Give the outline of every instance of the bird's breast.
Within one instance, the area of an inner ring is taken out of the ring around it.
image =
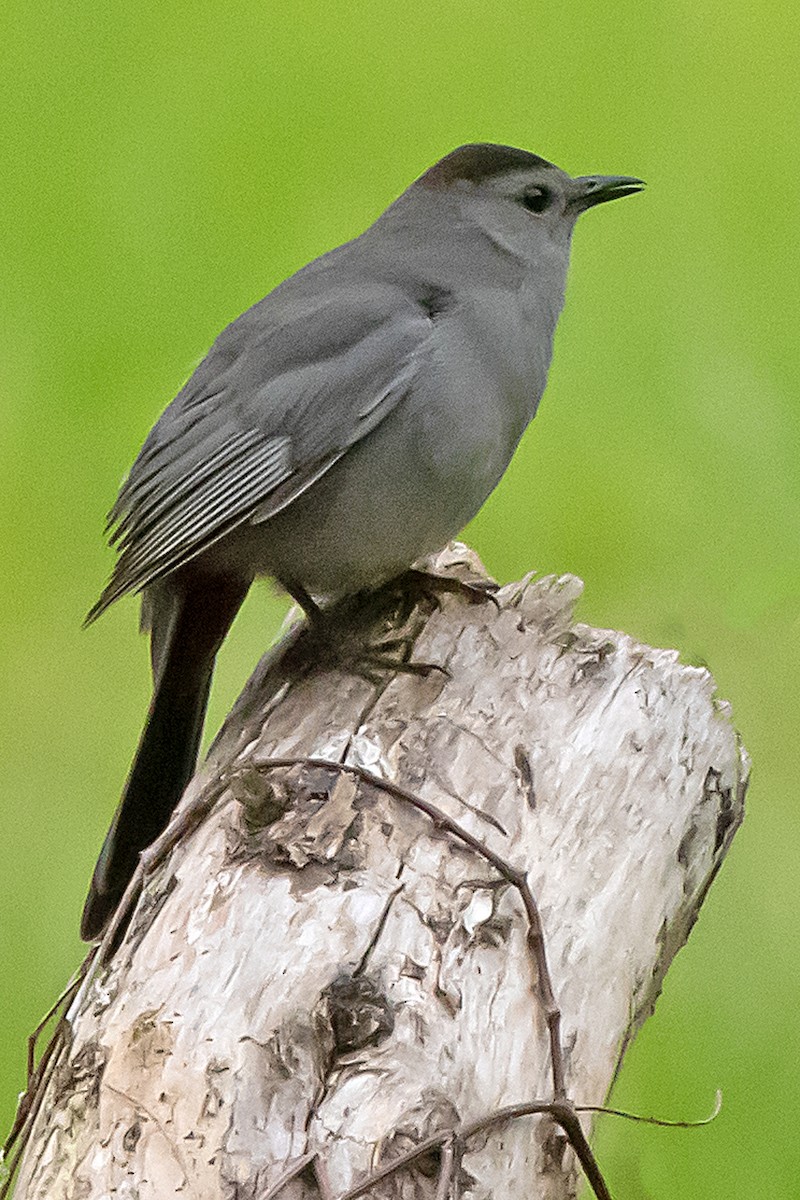
[[[525,307],[516,293],[488,292],[463,303],[439,323],[431,343],[428,367],[409,401],[411,425],[419,439],[419,455],[428,468],[476,498],[479,507],[504,472],[525,429],[534,416],[545,385],[552,352],[553,327],[543,314]]]

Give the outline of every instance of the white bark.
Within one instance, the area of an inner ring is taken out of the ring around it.
[[[709,673],[625,636],[572,622],[581,583],[569,575],[509,585],[499,593],[500,607],[447,595],[438,610],[414,611],[415,660],[445,665],[449,674],[386,677],[382,687],[340,670],[304,674],[274,652],[261,664],[183,803],[191,804],[206,788],[222,793],[212,812],[152,875],[126,938],[107,970],[87,984],[70,1015],[72,1035],[35,1124],[16,1190],[17,1200],[192,1197],[198,1200],[262,1200],[297,1158],[317,1149],[336,1195],[425,1135],[482,1117],[497,1107],[551,1094],[545,1024],[525,943],[526,927],[519,896],[482,857],[435,828],[428,817],[349,774],[316,768],[272,769],[273,757],[312,756],[358,764],[432,802],[515,866],[524,866],[541,911],[556,995],[562,1011],[569,1094],[579,1103],[602,1104],[626,1046],[655,1003],[666,968],[688,933],[741,818],[748,763]],[[462,1196],[572,1198],[577,1185],[573,1157],[548,1117],[524,1117],[473,1140],[463,1161]],[[436,1182],[410,1167],[372,1190],[371,1196],[433,1197]],[[320,1194],[304,1175],[281,1189],[282,1200]],[[438,559],[438,570],[468,556],[453,547]]]

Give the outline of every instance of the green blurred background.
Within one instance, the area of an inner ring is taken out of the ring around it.
[[[2,672],[0,943],[0,1122],[6,1130],[24,1077],[24,1040],[82,955],[76,931],[87,878],[127,769],[149,697],[146,645],[136,636],[136,604],[126,600],[87,633],[80,624],[112,565],[101,536],[104,516],[149,426],[224,324],[310,258],[360,231],[417,173],[461,141],[500,140],[533,149],[572,172],[636,173],[649,181],[646,195],[590,213],[576,231],[570,285],[546,401],[503,484],[466,534],[498,578],[572,570],[587,581],[581,616],[709,663],[756,763],[747,821],[651,1019],[631,1052],[614,1097],[619,1105],[675,1117],[704,1114],[721,1086],[726,1101],[720,1120],[704,1131],[667,1132],[602,1121],[598,1149],[618,1200],[799,1196],[799,1178],[797,807],[800,646],[798,315],[797,19],[792,5],[698,0],[662,4],[428,3],[124,3],[17,4],[0,15],[0,431],[0,668]],[[221,658],[210,724],[215,727],[278,626],[286,607],[264,584],[251,598]]]

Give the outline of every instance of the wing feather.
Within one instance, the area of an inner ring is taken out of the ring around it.
[[[337,278],[325,287],[317,272],[310,292],[301,272],[233,323],[218,339],[212,350],[151,431],[110,513],[111,541],[119,554],[110,582],[86,619],[90,622],[123,593],[138,591],[187,563],[242,523],[267,521],[320,478],[349,448],[373,430],[410,390],[427,350],[433,322],[418,302],[397,286]]]
[[[242,451],[260,443],[261,439],[254,431],[234,434],[215,451],[189,468],[183,478],[170,491],[162,492],[147,488],[154,472],[148,472],[146,478],[124,483],[118,500],[109,516],[109,523],[116,526],[109,541],[112,546],[124,541],[124,536],[135,523],[136,536],[140,537],[186,497],[200,492],[207,481],[223,471]]]
[[[120,542],[120,554],[112,579],[87,618],[90,623],[123,593],[140,590],[153,580],[184,564],[206,549],[241,521],[241,512],[248,512],[264,493],[276,487],[292,473],[288,458],[289,441],[285,437],[247,447],[237,458],[225,457],[225,473],[208,476],[203,486],[188,493],[188,499],[171,506],[141,537],[134,519]]]

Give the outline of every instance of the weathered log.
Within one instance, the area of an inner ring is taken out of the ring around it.
[[[206,815],[152,871],[122,943],[106,966],[88,976],[68,1017],[69,1032],[35,1121],[15,1192],[18,1200],[185,1196],[206,1200],[339,1196],[431,1134],[462,1129],[504,1106],[553,1095],[551,1055],[520,891],[496,870],[496,858],[524,871],[541,913],[555,994],[562,1013],[567,1091],[577,1104],[602,1104],[628,1043],[655,1003],[665,972],[687,935],[742,816],[748,761],[708,672],[622,635],[573,622],[580,581],[563,575],[509,585],[483,604],[453,593],[402,612],[415,661],[441,666],[424,677],[383,671],[374,681],[335,665],[316,669],[307,637],[295,629],[260,665],[183,800],[181,812]],[[574,1197],[578,1183],[574,1155],[548,1115],[510,1119],[460,1143],[447,1142],[371,1187],[370,1196]],[[467,839],[380,785],[384,778],[446,814]],[[465,548],[456,545],[435,560],[439,572],[480,569]],[[304,758],[359,767],[361,773],[304,763]]]

